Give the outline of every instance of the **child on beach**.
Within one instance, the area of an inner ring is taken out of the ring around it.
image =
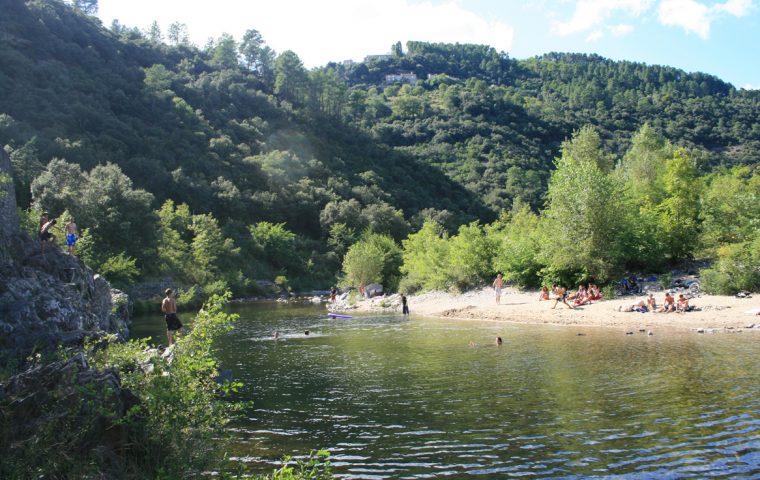
[[[539,294],[539,301],[548,301],[550,298],[549,291],[547,287],[543,286]]]
[[[566,288],[558,285],[554,284],[552,288],[556,296],[554,305],[550,308],[554,309],[560,301],[566,305],[570,309],[574,309],[574,307],[567,303],[567,292]]]

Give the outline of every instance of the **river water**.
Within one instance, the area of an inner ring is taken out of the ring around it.
[[[662,332],[628,335],[617,329],[534,326],[472,321],[455,321],[395,315],[359,315],[350,319],[327,319],[324,306],[283,306],[261,304],[231,306],[240,316],[234,331],[219,341],[218,352],[224,367],[246,385],[243,396],[255,404],[232,427],[237,440],[232,458],[258,472],[272,472],[283,455],[306,456],[312,449],[327,448],[337,477],[365,479],[463,477],[500,478],[760,478],[760,336],[757,332],[710,334]],[[132,335],[165,340],[161,316],[136,318]],[[495,345],[496,336],[502,336],[503,346]]]

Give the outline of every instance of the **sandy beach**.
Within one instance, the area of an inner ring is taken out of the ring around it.
[[[760,309],[760,294],[749,298],[738,298],[731,296],[702,295],[689,301],[698,310],[685,313],[644,313],[619,311],[630,305],[646,299],[646,295],[627,296],[570,309],[560,303],[552,310],[553,300],[538,301],[538,292],[526,292],[511,288],[504,289],[500,305],[496,305],[493,289],[488,288],[461,294],[434,292],[408,297],[408,302],[412,315],[468,320],[497,321],[532,324],[606,327],[629,331],[667,329],[713,332],[735,332],[749,330],[760,332],[760,316],[747,312]],[[355,307],[360,311],[388,310],[400,312],[398,295],[381,297],[360,301]],[[663,300],[664,292],[656,292],[655,297],[659,305]]]

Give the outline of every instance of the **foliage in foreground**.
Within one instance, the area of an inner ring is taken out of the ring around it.
[[[87,348],[87,354],[91,365],[97,368],[115,368],[119,373],[123,386],[130,389],[141,401],[127,417],[131,439],[128,451],[128,463],[148,478],[184,478],[197,475],[221,461],[228,439],[225,427],[235,413],[244,405],[221,398],[237,390],[242,385],[234,382],[217,383],[218,363],[211,352],[214,339],[230,330],[237,315],[225,313],[221,308],[231,295],[227,293],[220,296],[214,295],[197,315],[192,333],[180,338],[174,347],[173,357],[166,359],[150,348],[144,340],[108,344],[105,349],[94,343]]]
[[[255,476],[256,480],[325,480],[333,478],[329,452],[325,450],[321,450],[311,453],[306,461],[300,460],[293,462],[291,456],[286,456],[283,460],[283,466],[276,470],[270,475]]]

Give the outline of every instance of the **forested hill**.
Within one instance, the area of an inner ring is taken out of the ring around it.
[[[358,63],[338,63],[307,71],[294,51],[274,52],[253,28],[241,40],[224,35],[201,48],[190,45],[183,24],[162,33],[156,25],[146,32],[115,23],[106,28],[94,17],[56,0],[5,0],[0,23],[0,142],[11,154],[19,204],[75,214],[91,231],[90,261],[101,265],[121,253],[121,259],[136,259],[141,273],[156,274],[172,267],[161,263],[161,243],[171,229],[190,246],[198,237],[199,214],[223,228],[228,250],[213,254],[233,260],[244,253],[262,258],[264,272],[294,275],[320,267],[327,278],[337,271],[342,253],[364,228],[391,234],[397,241],[419,227],[425,218],[434,218],[450,228],[474,219],[489,221],[519,198],[538,209],[544,205],[547,180],[562,141],[583,125],[595,125],[608,151],[620,155],[629,147],[632,135],[645,123],[674,143],[690,148],[704,170],[720,164],[756,164],[760,149],[760,94],[738,90],[710,75],[576,54],[552,54],[518,61],[487,46],[412,42],[392,46],[392,54]],[[264,254],[272,231],[284,232],[296,234],[300,261]]]

